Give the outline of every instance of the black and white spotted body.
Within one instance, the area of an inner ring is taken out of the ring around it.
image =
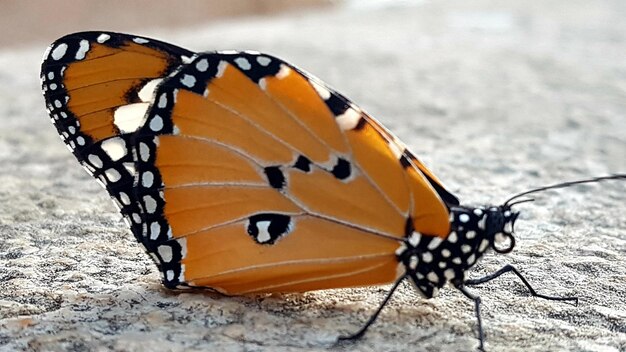
[[[424,297],[429,298],[437,296],[439,289],[449,282],[461,284],[465,279],[465,274],[482,256],[487,250],[492,249],[501,253],[507,253],[512,250],[514,245],[513,230],[514,223],[519,213],[511,211],[510,207],[506,206],[492,207],[473,207],[455,206],[450,209],[450,234],[444,239],[438,237],[426,236],[416,232],[409,234],[406,240],[396,252],[399,262],[403,267],[405,274]]]

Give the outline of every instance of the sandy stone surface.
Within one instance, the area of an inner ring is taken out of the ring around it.
[[[359,5],[320,12],[225,23],[182,30],[154,29],[138,32],[195,49],[252,49],[276,54],[321,77],[377,117],[410,146],[465,203],[499,203],[515,192],[554,182],[626,171],[626,7],[623,1],[478,1],[469,6],[459,1],[400,2],[384,7]],[[444,290],[439,298],[424,301],[407,285],[400,290],[361,343],[341,349],[331,347],[337,335],[358,329],[385,295],[387,286],[294,294],[234,298],[202,293],[174,293],[161,288],[156,270],[124,225],[105,192],[81,168],[59,140],[46,115],[39,90],[38,65],[47,42],[0,54],[0,351],[144,351],[407,351],[469,351],[476,347],[472,304],[454,289]],[[510,263],[518,267],[541,293],[580,296],[579,306],[531,298],[515,276],[507,276],[473,290],[484,299],[483,315],[489,351],[626,351],[626,182],[610,182],[545,193],[534,203],[521,206],[522,214],[516,225],[518,248],[509,255],[488,254],[469,276],[478,277]]]

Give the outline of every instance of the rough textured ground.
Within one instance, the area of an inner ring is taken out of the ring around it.
[[[413,148],[462,199],[471,203],[496,202],[531,186],[626,170],[626,6],[623,1],[557,1],[481,1],[468,5],[455,1],[347,10],[235,22],[180,31],[164,30],[141,32],[198,50],[234,48],[267,51],[285,58],[320,76],[381,120]],[[338,333],[352,331],[365,320],[384,296],[385,286],[288,295],[230,298],[212,294],[168,292],[161,287],[155,268],[131,236],[103,190],[81,169],[59,140],[46,115],[39,91],[38,66],[46,44],[0,55],[0,351],[112,350],[307,351],[329,349]],[[580,306],[532,299],[515,278],[507,276],[474,291],[483,297],[487,347],[493,351],[626,351],[626,185],[622,181],[543,194],[534,204],[525,205],[517,227],[518,248],[511,255],[488,255],[472,274],[475,278],[511,262],[520,268],[541,293],[580,296]],[[472,305],[454,289],[444,290],[440,298],[424,301],[408,287],[403,287],[362,342],[345,350],[374,351],[433,351],[472,350],[476,345]]]

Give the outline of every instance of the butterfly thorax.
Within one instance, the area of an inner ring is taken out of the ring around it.
[[[448,282],[462,282],[465,278],[465,272],[471,268],[482,256],[487,250],[492,249],[500,253],[506,253],[512,250],[514,245],[513,230],[513,224],[518,214],[506,206],[486,207],[470,207],[459,206],[450,208],[450,232],[446,238],[431,236],[417,232],[411,234],[396,252],[399,261],[404,267],[405,274],[424,296],[428,298],[436,296],[440,288]],[[503,249],[499,246],[502,241],[508,242]]]

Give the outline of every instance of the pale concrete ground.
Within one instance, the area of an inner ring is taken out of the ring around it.
[[[413,148],[462,199],[473,203],[500,202],[510,194],[538,185],[626,170],[626,5],[621,1],[493,1],[466,3],[455,1],[403,3],[383,8],[335,9],[317,13],[242,20],[178,30],[153,27],[137,34],[153,36],[197,50],[235,48],[272,52],[316,74],[379,118]],[[357,329],[384,297],[385,286],[288,295],[232,298],[196,293],[175,294],[161,288],[155,268],[128,232],[104,191],[81,169],[59,140],[46,115],[39,91],[38,64],[45,47],[44,42],[24,49],[0,52],[0,317],[0,351],[46,351],[131,350],[195,351],[319,351],[328,349],[338,334]],[[493,351],[626,351],[626,185],[622,181],[543,194],[534,204],[525,205],[517,227],[518,248],[510,255],[488,255],[471,275],[477,277],[510,262],[520,268],[541,293],[580,296],[579,306],[530,298],[517,280],[509,275],[474,291],[483,297],[487,347]],[[445,351],[470,350],[476,346],[472,305],[454,289],[444,290],[440,298],[424,301],[408,286],[402,288],[362,342],[345,350],[368,351]]]

